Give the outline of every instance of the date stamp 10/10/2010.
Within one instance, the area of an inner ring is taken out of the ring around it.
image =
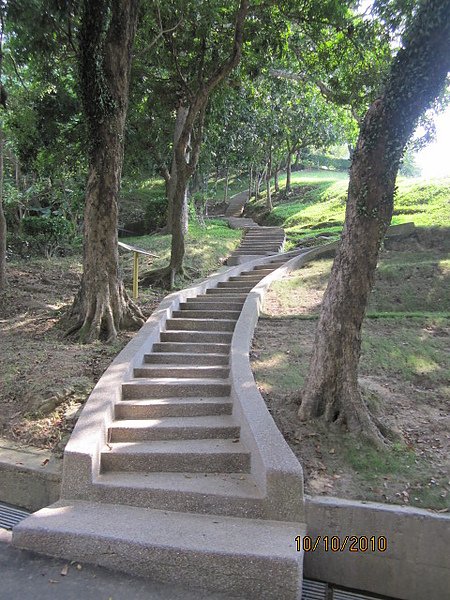
[[[387,551],[388,547],[388,541],[386,536],[358,536],[354,535],[338,536],[324,536],[318,535],[314,537],[308,535],[304,536],[299,535],[295,537],[296,549],[299,552],[314,552],[318,550],[323,550],[326,552],[344,552],[346,551],[355,553],[376,552],[382,553]]]

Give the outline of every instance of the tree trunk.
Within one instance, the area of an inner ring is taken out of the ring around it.
[[[248,199],[250,202],[253,192],[253,186],[254,182],[253,175],[253,165],[250,166],[249,177],[249,195]]]
[[[170,173],[170,176],[167,187],[167,198],[168,202],[167,215],[167,226],[165,230],[168,234],[172,233],[173,223],[173,207],[175,192],[177,185],[177,166],[175,156],[175,149],[181,135],[189,110],[189,108],[180,103],[177,109],[176,121],[175,124],[172,161]]]
[[[266,174],[266,206],[269,211],[273,211],[272,199],[271,188],[270,181],[271,183],[272,167],[272,149],[270,146],[269,153],[269,157],[267,165]]]
[[[286,195],[290,194],[292,192],[291,183],[292,160],[292,153],[290,150],[287,155],[286,162],[286,178],[285,191]]]
[[[429,0],[420,6],[410,29],[406,34],[404,48],[399,51],[393,63],[383,95],[373,103],[366,115],[362,125],[351,168],[345,222],[341,241],[323,300],[309,371],[303,392],[299,416],[302,420],[322,416],[327,422],[346,426],[348,430],[366,436],[379,447],[384,446],[384,438],[361,396],[358,387],[358,366],[361,350],[361,328],[370,291],[373,283],[380,245],[391,219],[396,176],[404,148],[413,131],[420,115],[429,107],[444,85],[450,66],[450,0]]]
[[[3,207],[3,191],[4,169],[4,134],[2,129],[0,127],[0,294],[6,287],[6,249],[7,251],[6,239],[7,229],[6,224],[6,220]]]
[[[225,180],[224,195],[223,202],[226,203],[228,202],[229,180],[229,169],[227,164],[226,169],[225,176]]]
[[[189,177],[187,172],[183,165],[179,163],[178,167],[177,186],[174,194],[173,207],[172,237],[171,242],[171,256],[169,268],[170,272],[170,287],[174,286],[176,275],[182,272],[183,263],[185,252],[185,239],[187,228],[187,196],[186,192]]]
[[[139,309],[129,298],[125,291],[119,275],[117,232],[118,200],[123,160],[123,142],[128,96],[131,54],[137,19],[138,0],[118,0],[112,4],[111,16],[104,6],[85,0],[81,30],[80,51],[80,69],[83,106],[88,124],[91,144],[89,170],[85,201],[83,274],[80,288],[70,314],[78,320],[68,333],[76,332],[79,339],[84,342],[90,342],[95,340],[112,341],[123,327],[143,325],[144,319]],[[103,27],[109,23],[105,42],[103,42]]]
[[[255,170],[255,199],[257,200],[259,199],[260,191],[260,184],[261,180],[260,175],[257,170],[256,172]]]
[[[270,211],[274,210],[273,209],[272,199],[271,188],[271,183],[270,185],[271,179],[269,174],[267,171],[266,178],[266,208]]]
[[[280,189],[279,184],[279,177],[280,165],[281,164],[277,163],[275,168],[274,175],[274,188],[276,193],[279,193]]]

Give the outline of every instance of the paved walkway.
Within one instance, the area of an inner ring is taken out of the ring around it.
[[[144,578],[132,576],[98,567],[82,564],[80,569],[76,567],[81,563],[70,564],[66,561],[47,557],[15,548],[10,545],[11,532],[0,528],[0,600],[232,600],[229,596],[209,592],[189,591],[179,586],[159,584]],[[67,576],[60,575],[67,567]]]

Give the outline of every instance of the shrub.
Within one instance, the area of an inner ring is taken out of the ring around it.
[[[75,238],[75,233],[73,224],[62,216],[27,216],[22,219],[22,233],[16,236],[18,242],[24,244],[30,254],[41,254],[48,258],[57,254],[64,254],[68,247]]]

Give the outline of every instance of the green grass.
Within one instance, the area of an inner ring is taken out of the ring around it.
[[[402,444],[397,443],[392,445],[390,452],[380,452],[369,445],[362,442],[354,443],[353,439],[348,440],[344,438],[343,451],[343,456],[350,466],[367,481],[374,481],[381,475],[404,473],[405,469],[415,467],[415,453]]]
[[[347,173],[328,171],[317,171],[305,172],[293,172],[292,183],[295,192],[286,200],[282,195],[279,202],[275,199],[274,209],[265,219],[265,224],[284,226],[289,239],[297,242],[305,238],[322,234],[338,237],[344,221],[348,179]],[[392,225],[413,221],[417,227],[450,227],[450,179],[425,180],[420,178],[412,179],[399,177],[397,181],[398,190],[395,199]],[[281,189],[284,184],[281,178]],[[255,204],[262,205],[264,201]]]
[[[365,323],[362,342],[362,351],[361,367],[365,372],[382,376],[397,377],[414,384],[420,381],[424,381],[435,386],[446,386],[450,378],[450,366],[448,360],[448,339],[444,332],[443,326],[448,325],[449,319],[431,317],[411,320],[403,319],[384,319]]]
[[[252,369],[259,381],[264,382],[264,389],[269,392],[274,389],[283,394],[289,394],[301,388],[303,384],[306,373],[306,363],[300,361],[302,349],[296,346],[289,355],[284,351],[278,352],[264,351],[257,355],[252,363]]]
[[[450,310],[450,261],[447,254],[432,249],[420,251],[406,252],[396,251],[382,252],[376,274],[375,285],[369,300],[368,315],[373,318],[387,318],[391,315],[401,317],[423,317],[434,314],[446,317]],[[277,314],[295,315],[304,318],[317,316],[320,307],[321,295],[325,289],[332,264],[332,259],[322,259],[308,264],[288,278],[275,282],[272,286],[270,294],[276,304]]]
[[[204,228],[191,219],[186,240],[186,246],[185,267],[193,280],[202,279],[221,266],[224,260],[239,243],[241,236],[241,231],[231,229],[221,220],[208,220]],[[141,273],[145,270],[163,267],[169,263],[171,246],[171,235],[148,235],[147,236],[131,237],[122,239],[127,243],[144,249],[157,255],[159,258],[142,259]],[[180,285],[187,282],[184,280]],[[128,262],[131,264],[131,257]],[[129,273],[130,266],[127,270]]]

